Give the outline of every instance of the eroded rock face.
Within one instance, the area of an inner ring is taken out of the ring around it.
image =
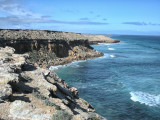
[[[89,47],[89,42],[88,44],[87,38],[79,33],[75,33],[58,31],[54,31],[38,30],[30,30],[16,29],[18,30],[12,29],[1,29],[0,32],[0,40],[4,42],[0,42],[0,46],[9,46],[13,47],[16,51],[16,53],[23,53],[28,52],[34,50],[39,51],[40,49],[44,49],[50,52],[54,52],[55,53],[57,57],[67,57],[68,55],[68,50],[75,46],[80,45],[82,45],[86,47]]]
[[[93,117],[102,120],[106,120],[95,112],[94,108],[90,104],[84,100],[78,97],[78,91],[75,87],[70,88],[65,82],[64,80],[60,79],[54,71],[47,70],[39,67],[35,67],[26,63],[25,59],[29,56],[25,54],[14,54],[14,49],[10,47],[6,47],[4,48],[0,48],[0,67],[1,73],[0,82],[1,80],[0,87],[0,119],[4,119],[11,120],[15,119],[18,120],[51,120],[53,116],[57,115],[59,112],[57,111],[65,111],[72,119],[73,120],[79,119],[80,120],[85,120],[89,119]]]
[[[16,73],[17,70],[21,68],[21,66],[25,63],[25,59],[23,55],[19,55],[15,54],[14,53],[15,50],[13,48],[9,47],[4,47],[6,48],[0,48],[0,101],[2,101],[6,99],[10,96],[12,95],[12,89],[10,85],[12,83],[18,83],[19,81],[19,74]]]
[[[88,38],[85,36],[79,33],[63,32],[59,31],[55,31],[35,30],[23,30],[19,29],[15,30],[7,29],[1,29],[0,32],[0,46],[4,47],[6,46],[10,46],[14,48],[16,53],[24,53],[28,52],[30,53],[30,57],[29,57],[27,62],[35,64],[35,66],[46,67],[63,64],[69,63],[75,60],[84,60],[90,58],[98,57],[103,56],[103,53],[93,50],[93,48],[89,45]]]

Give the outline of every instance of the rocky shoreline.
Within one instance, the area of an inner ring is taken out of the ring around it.
[[[103,56],[103,53],[97,51],[92,48],[89,44],[90,44],[86,35],[83,35],[79,33],[74,33],[58,31],[31,30],[12,29],[0,29],[0,109],[0,119],[11,120],[49,120],[53,119],[58,120],[104,120],[106,119],[96,113],[93,107],[89,103],[82,99],[78,97],[78,90],[73,87],[69,87],[65,81],[59,78],[55,72],[47,69],[51,66],[56,65],[62,65],[71,62],[75,60],[85,60],[91,58]]]
[[[63,81],[65,80],[60,79],[54,71],[52,71],[38,67],[33,66],[26,63],[26,59],[30,56],[27,54],[14,54],[15,49],[8,47],[4,48],[0,47],[0,109],[0,119],[9,120],[50,120],[53,118],[57,119],[62,120],[64,115],[66,120],[80,120],[105,119],[96,113],[93,107],[89,103],[82,99],[78,97],[78,91],[75,87],[70,87]]]

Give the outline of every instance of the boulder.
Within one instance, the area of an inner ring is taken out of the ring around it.
[[[4,84],[0,85],[0,101],[2,101],[8,98],[12,93],[12,89],[10,85],[8,84],[6,84],[2,85]]]
[[[73,87],[72,87],[69,89],[72,94],[74,97],[78,97],[78,92],[77,88]]]

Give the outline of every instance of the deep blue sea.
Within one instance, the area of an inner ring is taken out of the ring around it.
[[[78,88],[79,92],[79,96],[88,101],[95,109],[98,113],[105,117],[109,120],[160,120],[160,36],[132,36],[122,35],[120,36],[114,36],[113,38],[121,40],[121,43],[109,44],[105,44],[93,45],[94,49],[95,49],[104,53],[103,57],[91,59],[90,60],[75,62],[59,68],[56,72],[59,76],[63,79],[71,86]]]

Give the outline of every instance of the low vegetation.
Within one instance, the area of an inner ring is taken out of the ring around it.
[[[91,116],[88,120],[101,120],[95,116]]]
[[[51,102],[50,100],[49,102],[49,99],[42,95],[38,92],[33,91],[32,94],[33,96],[39,99],[43,100],[43,104],[47,106],[54,106],[57,110],[61,110],[61,108],[57,105],[56,104]]]
[[[58,112],[57,110],[57,113],[53,115],[52,120],[71,120],[72,119],[72,115],[71,115],[67,112],[63,110],[59,110]]]

